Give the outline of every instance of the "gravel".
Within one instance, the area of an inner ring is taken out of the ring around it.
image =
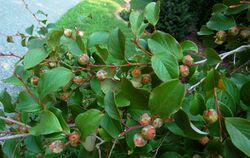
[[[31,14],[26,10],[22,0],[0,0],[0,29],[0,34],[11,35],[15,34],[18,32],[24,32],[25,28],[37,23]],[[55,22],[70,8],[77,4],[81,0],[26,0],[27,5],[34,13],[40,10],[48,14],[48,18],[49,22]],[[3,83],[2,80],[12,75],[14,67],[14,63],[18,60],[13,57],[0,57],[0,91],[6,89],[12,95],[16,95],[20,88],[9,84]],[[20,56],[24,55],[27,50],[20,45],[20,40],[14,39],[15,43],[11,44],[6,42],[6,38],[2,35],[0,35],[0,53],[7,53],[11,52],[16,54]]]

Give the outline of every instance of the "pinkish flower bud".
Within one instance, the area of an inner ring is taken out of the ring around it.
[[[189,74],[189,68],[188,67],[184,65],[181,65],[179,66],[180,76],[185,77],[187,77]]]
[[[97,79],[101,81],[102,80],[106,79],[107,75],[107,72],[103,70],[99,70],[96,74]]]
[[[144,114],[140,116],[140,118],[139,123],[144,126],[149,125],[151,122],[151,117],[146,113],[144,113]]]
[[[80,56],[78,60],[78,63],[82,65],[85,65],[89,63],[89,56],[87,54],[84,54],[80,55]]]
[[[141,131],[141,133],[144,139],[145,138],[147,140],[153,139],[155,137],[156,133],[155,128],[151,125],[150,125],[143,127],[143,129]]]
[[[204,120],[208,123],[213,123],[217,121],[218,117],[218,116],[217,112],[213,109],[209,109],[205,111],[204,110],[203,116]]]
[[[194,61],[194,60],[191,55],[187,55],[183,57],[183,64],[188,65],[192,65]]]
[[[73,37],[72,36],[72,30],[70,29],[64,29],[64,35],[69,38]]]
[[[163,120],[161,118],[158,118],[154,119],[154,120],[152,124],[155,128],[160,128],[163,124]]]
[[[145,146],[147,142],[140,133],[136,133],[134,136],[133,140],[135,145],[135,146],[140,147],[141,147]]]
[[[65,145],[64,142],[61,141],[61,140],[57,140],[53,142],[49,145],[50,150],[54,153],[61,153],[63,150]]]

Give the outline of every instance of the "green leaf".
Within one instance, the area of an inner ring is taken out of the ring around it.
[[[193,42],[189,40],[185,40],[185,41],[181,43],[182,50],[183,52],[186,51],[193,51],[197,53],[198,53],[198,46]]]
[[[112,91],[108,91],[110,92],[106,93],[104,100],[104,106],[105,110],[110,117],[116,120],[120,121],[121,119],[121,117],[117,108],[114,101],[114,95]]]
[[[198,140],[202,137],[203,137],[208,134],[208,133],[201,131],[191,123],[189,119],[187,114],[182,110],[180,110],[174,115],[174,119],[177,125],[182,129],[184,134],[188,137],[192,139]]]
[[[54,30],[49,33],[48,38],[48,47],[52,49],[53,49],[59,46],[61,37],[62,37],[63,33],[63,29],[59,29],[61,30]]]
[[[38,86],[38,92],[40,96],[41,100],[42,99],[47,95],[53,92],[55,92],[60,88],[64,86],[68,83],[70,82],[73,77],[73,73],[69,70],[63,67],[58,67],[48,71],[41,76]]]
[[[179,61],[181,61],[183,57],[183,53],[182,49],[180,45],[176,40],[176,39],[169,34],[161,32],[155,32],[152,37],[148,40],[148,44],[150,49],[152,53],[163,52],[169,52],[174,55],[177,59]]]
[[[118,28],[117,28],[112,31],[111,32],[109,36],[108,43],[108,49],[110,53],[114,58],[119,59],[124,59],[125,45],[125,39],[124,35],[120,29]]]
[[[24,57],[24,67],[26,70],[31,68],[37,65],[41,62],[46,58],[47,58],[48,54],[44,49],[36,48],[37,49],[32,49],[28,51],[26,55]]]
[[[117,107],[126,107],[130,105],[130,100],[126,98],[126,97],[121,94],[123,93],[117,93],[119,94],[115,95],[115,103]]]
[[[201,36],[206,35],[212,35],[215,33],[213,31],[209,29],[206,25],[202,25],[201,29],[200,30],[197,34]]]
[[[167,118],[171,116],[173,114],[178,111],[180,107],[181,107],[185,92],[185,87],[178,79],[174,80],[168,81],[153,89],[150,95],[149,102],[149,107],[153,115],[154,114],[161,116],[159,117]]]
[[[225,118],[225,122],[226,128],[229,134],[233,144],[240,150],[248,156],[250,156],[250,121],[242,118],[228,117],[229,118]]]
[[[34,27],[34,25],[31,25],[31,26],[25,29],[25,32],[29,34],[30,35],[34,34],[33,33]]]
[[[134,34],[138,36],[140,36],[144,31],[147,26],[148,25],[144,23],[144,16],[143,12],[139,11],[134,11],[130,13],[129,22],[130,20],[131,29]]]
[[[152,67],[158,78],[164,82],[165,81],[167,81],[171,79],[178,78],[179,76],[179,67],[178,63],[176,59],[172,54],[168,53],[157,53],[157,55],[154,55],[151,59],[151,61]]]
[[[46,110],[42,112],[40,116],[40,121],[36,126],[31,128],[30,131],[31,134],[36,136],[40,135],[53,134],[51,133],[61,132],[63,130],[58,119],[57,118],[51,111]]]
[[[231,16],[226,16],[222,14],[214,14],[207,23],[206,26],[210,29],[218,31],[221,30],[227,30],[232,27],[236,26],[236,23],[233,17]]]
[[[19,93],[17,106],[16,108],[22,112],[36,112],[42,110],[42,108],[29,94],[25,91],[23,91]]]
[[[4,107],[4,111],[8,113],[15,112],[15,108],[16,108],[14,104],[13,105],[11,101],[11,97],[10,95],[6,90],[5,88],[0,94],[0,101],[3,105]]]
[[[54,113],[54,114],[57,118],[60,123],[61,127],[62,127],[63,131],[68,132],[70,132],[70,129],[67,123],[63,117],[62,115],[62,111],[60,109],[53,107],[52,106],[49,110]]]
[[[218,87],[218,82],[220,78],[219,74],[216,70],[212,69],[213,70],[210,70],[207,74],[206,78],[203,83],[204,90],[207,91],[213,90],[213,88]]]
[[[88,38],[87,43],[88,48],[92,47],[97,45],[104,44],[107,42],[109,35],[109,33],[107,32],[94,32],[96,33],[92,33]]]
[[[96,129],[99,126],[101,118],[104,116],[100,111],[95,109],[92,109],[78,115],[75,120],[76,125],[79,130],[81,134],[81,138],[83,141],[87,138],[86,137],[93,133],[95,133]]]
[[[160,3],[159,0],[156,4],[156,2],[152,2],[148,4],[145,8],[145,16],[146,18],[149,22],[150,23],[154,26],[156,25],[159,19],[160,7]]]
[[[249,81],[245,83],[240,90],[240,97],[245,104],[249,106],[250,106],[250,81]]]
[[[182,156],[175,152],[165,152],[162,154],[161,155],[159,158],[182,158]]]
[[[29,136],[25,138],[24,139],[24,144],[27,148],[29,152],[30,151],[34,153],[38,153],[42,152],[42,142],[40,138],[41,137]]]
[[[84,52],[86,55],[87,52],[84,41],[82,40],[80,36],[77,35],[76,38],[76,42],[78,46],[81,51],[82,55]]]
[[[212,9],[212,15],[221,13],[225,12],[228,8],[228,6],[227,6],[222,3],[218,3],[214,5]]]
[[[119,137],[118,136],[121,132],[121,127],[120,122],[115,120],[108,116],[108,114],[105,114],[104,117],[102,117],[100,124],[102,128],[106,130],[105,131],[112,137],[115,138]]]
[[[6,39],[8,43],[14,43],[13,38],[13,36],[7,36],[7,39]]]
[[[207,58],[207,64],[210,65],[214,65],[220,62],[221,60],[221,59],[218,54],[215,50],[211,48],[207,48],[205,51],[205,54]]]
[[[199,115],[197,114],[203,115],[203,113],[206,109],[205,101],[203,97],[200,93],[195,93],[195,94],[191,100],[190,103],[189,107],[190,113],[194,115]]]
[[[63,37],[62,40],[62,44],[64,44],[70,53],[71,53],[75,56],[78,57],[85,52],[81,50],[79,46],[75,40],[69,38]]]
[[[5,155],[9,158],[19,158],[20,156],[20,143],[17,142],[19,142],[18,140],[20,139],[9,139],[11,140],[7,140],[4,142],[2,150]]]

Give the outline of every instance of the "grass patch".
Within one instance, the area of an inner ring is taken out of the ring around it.
[[[85,32],[85,36],[88,37],[91,33],[99,31],[109,31],[117,27],[119,27],[125,35],[126,37],[126,49],[127,55],[130,55],[131,51],[135,50],[133,49],[130,40],[133,36],[133,35],[131,31],[128,27],[126,23],[116,17],[115,12],[120,9],[124,5],[124,1],[122,0],[84,0],[64,14],[61,18],[57,23],[57,27],[59,28],[63,27],[64,28],[69,28],[74,29],[72,28],[78,27]]]

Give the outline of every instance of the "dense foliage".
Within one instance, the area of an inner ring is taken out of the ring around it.
[[[29,35],[22,34],[22,44],[28,48],[28,53],[17,62],[13,76],[5,80],[5,82],[23,86],[24,90],[19,93],[17,100],[13,102],[11,96],[4,90],[0,95],[0,100],[3,104],[4,108],[0,118],[1,131],[6,132],[7,136],[0,139],[5,141],[2,149],[3,153],[2,157],[106,157],[143,157],[183,157],[187,158],[207,157],[216,158],[223,157],[230,158],[250,156],[250,124],[249,101],[250,78],[248,69],[243,65],[236,69],[233,73],[229,73],[227,67],[223,67],[223,59],[230,56],[246,52],[241,50],[249,50],[250,46],[246,44],[239,49],[218,55],[214,48],[207,48],[203,54],[199,53],[197,45],[193,42],[188,40],[180,43],[169,34],[155,29],[152,34],[144,31],[149,24],[155,27],[159,20],[160,4],[153,2],[148,4],[144,11],[133,11],[130,15],[129,22],[135,37],[131,41],[137,50],[132,55],[125,46],[125,36],[119,28],[106,32],[94,32],[85,40],[83,31],[76,29],[51,29],[52,24],[47,24],[47,21],[40,21],[40,26],[36,34],[33,26],[25,30]],[[15,116],[7,118],[3,116],[13,112]],[[8,41],[12,43],[12,36],[8,36]]]

